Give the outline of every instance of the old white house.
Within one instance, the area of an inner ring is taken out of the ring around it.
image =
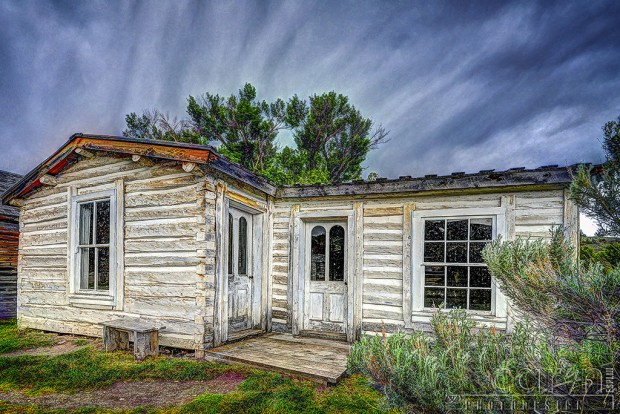
[[[277,331],[354,340],[366,331],[426,329],[435,306],[465,308],[476,321],[502,329],[510,326],[511,308],[489,274],[480,254],[486,243],[500,236],[508,240],[520,236],[547,237],[552,226],[564,224],[575,241],[578,233],[578,210],[568,199],[569,169],[555,166],[449,175],[328,185],[279,188],[220,156],[209,147],[188,144],[77,134],[5,194],[2,202],[21,207],[18,271],[18,322],[22,326],[67,333],[100,335],[100,323],[116,317],[133,316],[166,324],[159,341],[164,345],[193,349],[200,355],[206,349],[253,330]]]

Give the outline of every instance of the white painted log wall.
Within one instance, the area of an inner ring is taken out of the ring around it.
[[[416,196],[393,198],[364,198],[363,203],[363,268],[362,327],[364,332],[379,332],[383,324],[390,330],[404,328],[403,301],[403,270],[403,259],[404,237],[403,230],[405,205],[417,210],[434,210],[491,207],[501,207],[501,196],[515,195],[514,228],[507,233],[520,237],[541,237],[548,238],[550,229],[554,226],[565,224],[564,190],[547,190],[526,192],[439,196]],[[353,209],[352,200],[298,200],[275,201],[273,227],[273,268],[272,272],[273,292],[272,300],[274,329],[290,330],[290,280],[289,260],[291,256],[291,210],[298,204],[301,211]],[[416,316],[412,326],[421,329],[428,329],[429,316]],[[566,222],[578,228],[577,218],[574,213]],[[489,322],[500,328],[506,328],[505,320]]]
[[[19,323],[23,326],[54,331],[99,336],[101,331],[98,322],[124,315],[139,316],[160,321],[167,327],[161,333],[160,344],[198,350],[212,344],[215,248],[214,235],[214,195],[210,181],[183,171],[179,164],[157,164],[153,166],[146,163],[108,157],[94,157],[75,164],[57,176],[57,186],[35,192],[25,202],[20,220],[22,234],[19,252]],[[124,240],[124,302],[122,310],[101,310],[70,306],[68,298],[67,219],[68,209],[67,187],[75,187],[78,195],[112,189],[119,178],[124,181],[124,217],[125,223]]]

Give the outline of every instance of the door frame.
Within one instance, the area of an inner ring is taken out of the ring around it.
[[[292,302],[291,306],[292,334],[297,336],[303,328],[305,305],[305,281],[307,276],[305,262],[307,245],[306,240],[306,223],[314,221],[347,221],[347,231],[346,261],[348,270],[346,276],[347,292],[346,336],[348,342],[353,342],[356,338],[357,327],[353,323],[361,318],[355,318],[357,311],[356,302],[361,303],[361,291],[358,287],[358,281],[362,280],[355,264],[356,249],[355,226],[355,210],[322,210],[320,211],[294,212],[294,226],[292,238],[293,257],[292,274]]]
[[[214,310],[214,346],[218,346],[228,341],[229,333],[228,306],[228,221],[229,211],[231,207],[252,215],[252,247],[250,264],[252,268],[253,279],[252,288],[252,300],[251,311],[252,327],[260,326],[260,330],[266,330],[267,310],[266,306],[267,278],[265,273],[269,267],[266,261],[267,256],[268,240],[264,239],[265,231],[268,227],[268,210],[253,202],[252,205],[241,202],[246,196],[232,192],[224,183],[218,183],[216,190],[216,260]]]

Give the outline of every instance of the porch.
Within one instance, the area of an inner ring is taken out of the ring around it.
[[[291,334],[275,333],[269,333],[257,337],[246,339],[211,349],[206,351],[205,358],[222,362],[239,364],[261,368],[311,380],[325,384],[336,384],[345,374],[347,357],[351,346],[345,342],[314,338],[292,336]]]

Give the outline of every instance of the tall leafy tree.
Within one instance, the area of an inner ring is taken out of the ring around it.
[[[581,165],[570,188],[571,197],[587,215],[596,220],[602,233],[606,235],[620,236],[620,116],[616,120],[612,120],[603,126],[604,139],[603,144],[606,160],[602,166],[594,170],[592,166]]]
[[[284,100],[278,99],[272,103],[256,100],[256,89],[248,82],[237,94],[226,98],[208,93],[198,98],[192,96],[188,98],[187,112],[195,129],[200,136],[213,140],[219,141],[222,145],[221,152],[238,162],[254,171],[260,172],[266,169],[270,160],[277,152],[275,140],[279,131],[285,127],[286,106]]]
[[[361,165],[370,150],[375,148],[381,143],[386,141],[387,133],[380,125],[373,133],[372,128],[373,124],[371,120],[362,116],[359,110],[350,104],[347,97],[332,91],[324,94],[310,96],[308,103],[295,96],[289,100],[287,108],[287,123],[293,128],[295,142],[300,155],[306,158],[304,167],[309,170],[322,170],[327,172],[327,182],[339,182],[347,180],[361,178]]]
[[[123,136],[140,139],[151,139],[184,142],[192,142],[204,144],[205,140],[194,131],[189,121],[182,119],[172,118],[167,114],[162,113],[157,110],[147,110],[141,115],[132,112],[125,117],[127,128],[123,132]]]
[[[127,129],[123,133],[127,136],[142,139],[158,139],[206,144],[212,141],[220,142],[219,152],[233,160],[279,184],[301,184],[332,183],[361,178],[362,164],[369,151],[386,141],[387,132],[380,126],[372,132],[373,122],[364,116],[351,104],[346,96],[332,92],[310,96],[308,102],[295,95],[288,102],[278,99],[271,103],[257,99],[256,89],[248,83],[236,93],[227,98],[215,94],[207,93],[199,97],[189,96],[187,103],[187,119],[178,120],[158,111],[146,111],[141,115],[132,112],[126,116]],[[296,147],[279,149],[276,144],[276,139],[281,129],[292,129]]]

